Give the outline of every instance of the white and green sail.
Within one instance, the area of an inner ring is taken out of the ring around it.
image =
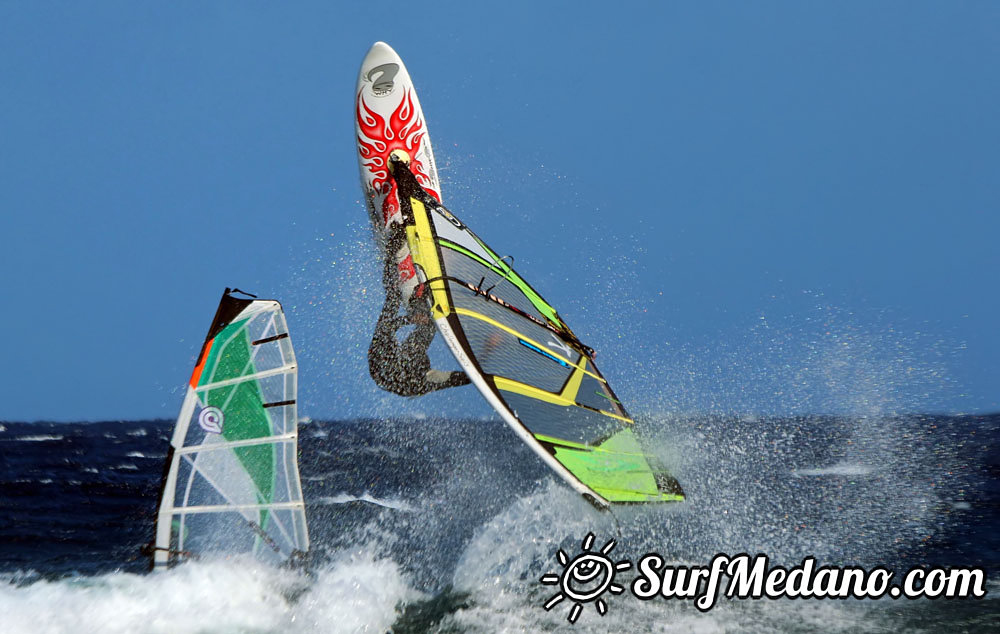
[[[448,209],[422,189],[406,165],[405,157],[395,155],[391,160],[415,269],[430,292],[426,294],[436,323],[449,348],[479,390],[516,433],[569,484],[600,507],[615,503],[670,502],[684,500],[679,483],[644,451],[634,431],[634,421],[595,365],[593,350],[582,344],[549,303]]]
[[[283,311],[278,301],[237,298],[226,288],[192,374],[171,442],[161,494],[153,557],[155,568],[205,554],[248,554],[278,564],[307,551],[309,542],[297,461],[296,362]]]

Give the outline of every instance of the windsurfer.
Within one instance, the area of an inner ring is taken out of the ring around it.
[[[445,388],[467,385],[471,382],[464,372],[458,371],[448,372],[432,369],[428,354],[428,349],[436,331],[426,300],[423,296],[424,286],[419,284],[408,302],[405,315],[399,315],[403,295],[398,287],[398,272],[396,256],[405,238],[405,232],[400,224],[393,223],[390,237],[386,245],[386,258],[383,274],[386,299],[374,332],[368,354],[370,374],[380,388],[402,396],[417,396]],[[414,329],[401,343],[397,336],[398,330],[408,325],[413,325]]]

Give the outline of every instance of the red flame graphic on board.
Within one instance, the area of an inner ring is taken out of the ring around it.
[[[416,158],[426,134],[423,121],[414,107],[411,91],[407,90],[398,106],[387,121],[365,103],[363,93],[359,93],[356,113],[360,133],[358,139],[359,152],[364,163],[373,176],[371,184],[375,197],[383,196],[382,209],[385,223],[400,209],[395,184],[390,178],[387,163],[388,155],[397,148],[407,152],[411,159],[410,168],[419,182],[431,195],[440,201],[440,194],[429,187],[430,179],[422,162]]]

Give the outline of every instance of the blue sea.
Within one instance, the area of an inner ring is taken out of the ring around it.
[[[162,421],[0,423],[0,632],[496,632],[501,631],[816,632],[982,632],[1000,628],[1000,415],[968,416],[915,415],[886,417],[714,418],[655,416],[640,420],[652,452],[677,475],[689,498],[682,505],[621,507],[612,514],[596,510],[552,475],[500,420],[413,420],[304,421],[300,428],[300,464],[315,559],[307,571],[268,567],[248,560],[198,560],[152,575],[139,549],[152,539],[158,490],[172,422]],[[812,555],[819,565],[885,566],[899,572],[916,565],[973,567],[985,569],[987,596],[981,599],[720,600],[712,610],[700,613],[688,599],[641,601],[627,592],[605,595],[606,614],[587,603],[571,625],[568,601],[543,609],[554,590],[539,579],[561,569],[556,552],[578,553],[591,532],[596,549],[612,540],[611,559],[634,561],[654,551],[670,562],[705,565],[718,553],[766,553],[773,562],[791,566]]]

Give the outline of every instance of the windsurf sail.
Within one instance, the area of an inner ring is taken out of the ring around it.
[[[498,256],[457,217],[421,188],[404,158],[397,154],[389,160],[397,185],[410,251],[418,275],[429,291],[426,296],[437,325],[451,351],[482,394],[512,428],[565,481],[601,508],[613,503],[670,502],[685,499],[677,481],[644,452],[634,430],[634,422],[594,362],[594,351],[582,343],[551,306],[513,269],[508,258]]]
[[[309,542],[297,460],[296,360],[281,305],[277,301],[239,298],[226,288],[192,374],[171,441],[161,493],[153,557],[154,569],[205,554],[248,554],[278,564],[307,552]]]

